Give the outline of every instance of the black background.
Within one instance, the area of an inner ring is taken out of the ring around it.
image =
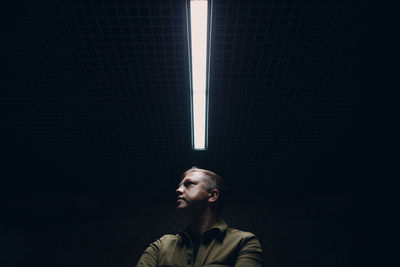
[[[264,248],[266,261],[270,266],[342,266],[381,265],[389,260],[396,189],[394,182],[397,159],[395,126],[397,121],[395,90],[396,64],[395,16],[391,7],[370,5],[364,2],[260,1],[214,1],[209,121],[209,150],[191,151],[190,130],[190,115],[185,1],[118,1],[85,3],[42,1],[34,3],[26,2],[2,8],[1,37],[1,204],[2,208],[0,256],[2,266],[133,266],[146,246],[162,234],[175,231],[184,223],[174,214],[175,188],[183,171],[193,166],[211,169],[226,179],[231,189],[223,217],[231,226],[254,232]]]

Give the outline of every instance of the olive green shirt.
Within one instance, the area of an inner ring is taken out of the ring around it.
[[[228,227],[226,223],[221,221],[205,232],[200,239],[197,252],[197,256],[194,258],[193,242],[186,228],[175,235],[165,235],[154,242],[145,250],[136,267],[191,266],[201,266],[218,267],[227,266],[244,267],[263,266],[264,259],[262,250],[258,241],[254,234]]]

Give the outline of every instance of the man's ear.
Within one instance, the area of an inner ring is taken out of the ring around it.
[[[208,201],[212,203],[214,203],[219,197],[219,190],[217,189],[212,189],[209,194],[210,194],[210,197]]]

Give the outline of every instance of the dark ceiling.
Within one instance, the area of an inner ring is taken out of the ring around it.
[[[51,192],[57,194],[76,192],[126,192],[156,196],[172,193],[182,172],[193,165],[214,170],[227,179],[234,194],[250,196],[273,191],[346,190],[366,186],[358,182],[370,171],[363,161],[370,157],[361,150],[364,138],[361,117],[363,88],[362,72],[365,25],[361,15],[363,5],[340,1],[214,1],[213,11],[209,122],[209,150],[201,152],[191,150],[187,43],[185,1],[152,1],[40,1],[3,8],[1,34],[2,58],[1,103],[2,158],[7,192]]]

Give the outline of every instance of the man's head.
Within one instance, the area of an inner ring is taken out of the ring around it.
[[[182,179],[176,191],[177,195],[177,210],[180,214],[191,216],[201,214],[206,208],[210,208],[217,216],[221,213],[225,190],[225,184],[221,177],[213,172],[203,169],[192,167],[183,174]]]

